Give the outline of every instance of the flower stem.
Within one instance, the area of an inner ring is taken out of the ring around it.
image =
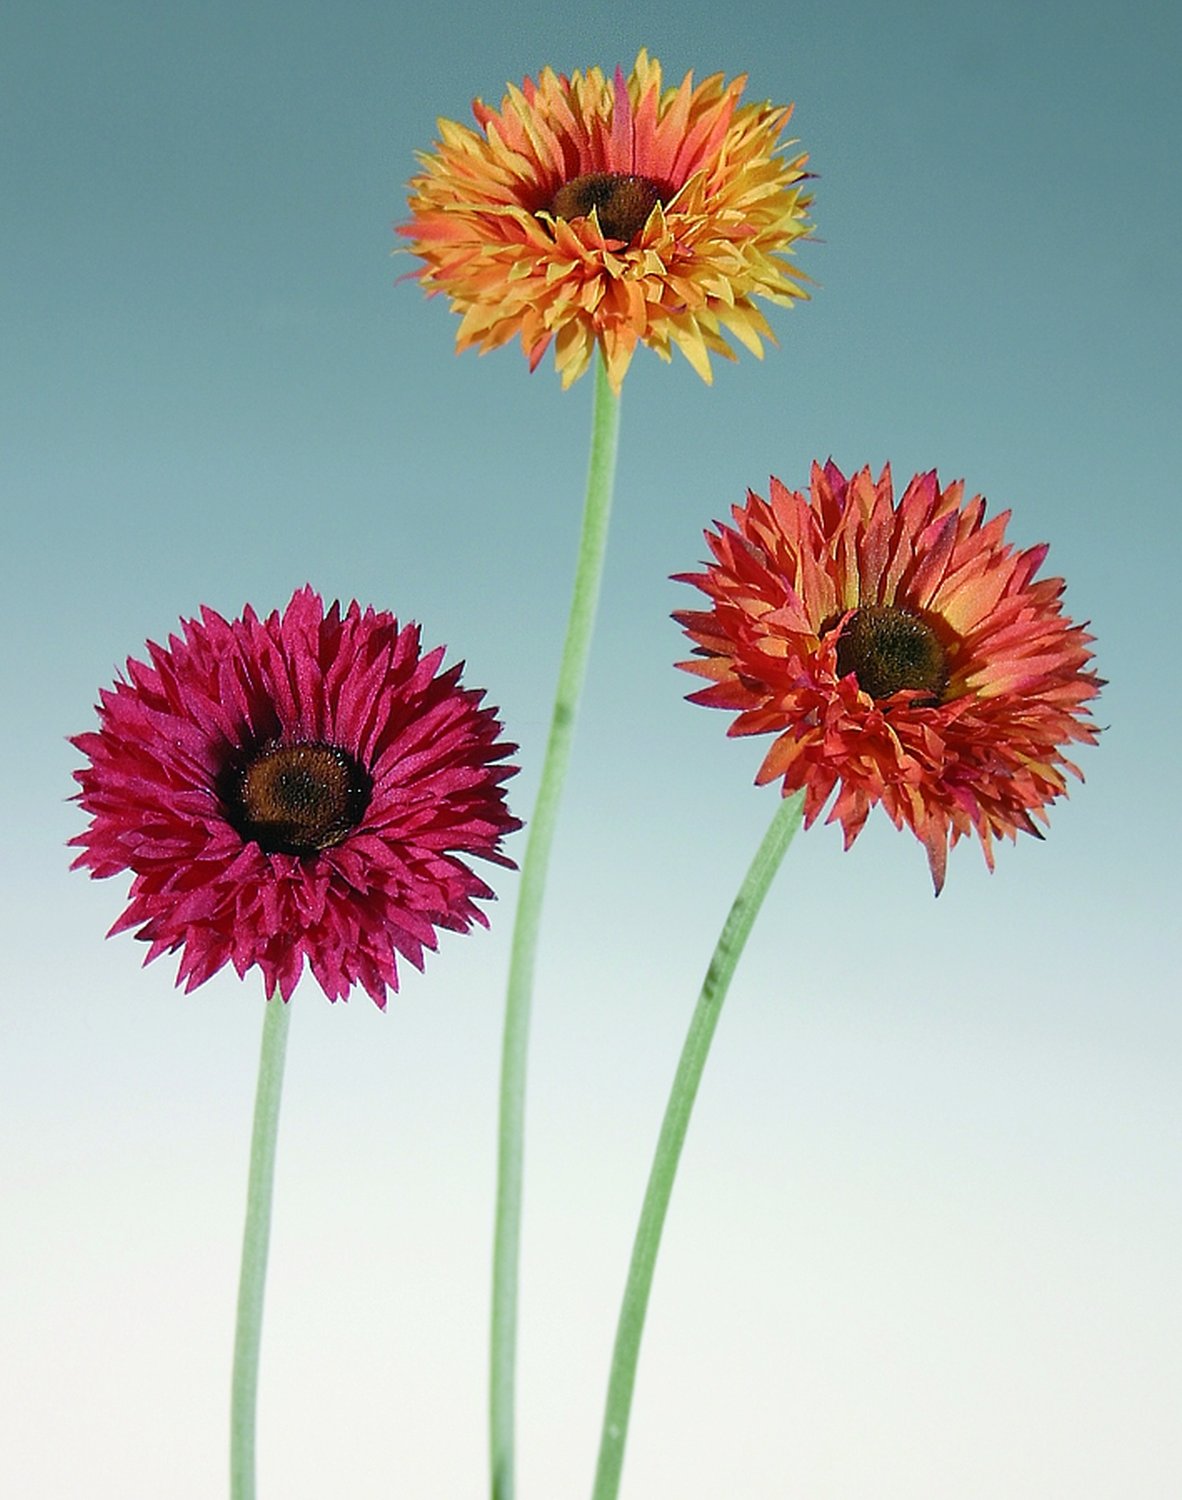
[[[564,779],[569,761],[575,716],[584,678],[600,586],[615,475],[620,404],[610,387],[601,358],[596,364],[589,470],[575,581],[545,757],[522,866],[507,988],[501,1076],[497,1203],[494,1234],[490,1390],[491,1492],[494,1500],[512,1500],[515,1483],[515,1374],[523,1162],[524,1106],[530,1013],[539,924],[548,864]]]
[[[270,1229],[276,1141],[290,1014],[289,1004],[275,994],[267,997],[251,1141],[246,1213],[238,1297],[232,1383],[231,1426],[231,1500],[255,1500],[255,1440],[259,1355]]]
[[[782,800],[731,907],[707,969],[683,1047],[661,1127],[635,1240],[616,1334],[592,1500],[617,1500],[642,1334],[661,1235],[690,1116],[721,1009],[739,959],[772,880],[802,820],[803,791]]]

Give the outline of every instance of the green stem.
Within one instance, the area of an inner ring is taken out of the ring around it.
[[[239,1285],[232,1382],[231,1427],[231,1500],[255,1500],[255,1440],[259,1355],[271,1216],[276,1140],[290,1013],[289,1004],[272,994],[266,1002],[251,1141],[246,1213]]]
[[[530,1012],[539,925],[548,864],[564,779],[569,761],[575,716],[586,668],[601,579],[615,474],[620,403],[609,387],[603,362],[597,359],[589,468],[576,574],[549,735],[520,878],[506,999],[501,1076],[497,1204],[494,1234],[490,1390],[491,1492],[495,1500],[512,1500],[515,1483],[515,1375],[523,1161],[524,1105]]]
[[[592,1500],[617,1500],[640,1345],[660,1240],[690,1116],[721,1009],[739,959],[773,877],[801,822],[803,792],[783,799],[759,847],[727,917],[710,962],[688,1030],[669,1097],[649,1177],[634,1245],[616,1335]]]

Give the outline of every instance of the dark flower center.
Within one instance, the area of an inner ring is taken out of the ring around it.
[[[361,820],[368,806],[372,784],[364,769],[345,751],[323,742],[263,748],[229,773],[224,794],[230,820],[245,840],[255,840],[264,852],[306,855],[340,844]]]
[[[600,226],[605,237],[628,243],[643,229],[652,210],[661,199],[661,187],[645,176],[617,173],[590,173],[576,177],[559,188],[549,205],[549,211],[554,217],[566,220],[589,216],[596,209]]]
[[[875,699],[885,698],[903,688],[927,693],[930,704],[938,703],[946,685],[948,674],[946,652],[931,627],[919,616],[905,609],[892,606],[866,605],[855,611],[843,628],[837,644],[836,660],[838,677],[854,672],[860,689]]]

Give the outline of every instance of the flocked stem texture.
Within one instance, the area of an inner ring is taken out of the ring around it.
[[[802,820],[803,791],[782,800],[731,907],[707,969],[683,1047],[663,1119],[632,1252],[613,1353],[593,1496],[593,1500],[617,1500],[641,1341],[662,1232],[688,1124],[721,1009],[739,959],[775,873]]]
[[[491,1493],[494,1500],[513,1500],[515,1485],[515,1378],[523,1166],[524,1112],[529,1026],[538,935],[548,865],[586,667],[600,588],[613,491],[618,439],[619,401],[610,388],[601,359],[596,367],[590,460],[576,574],[548,740],[520,878],[508,982],[502,1056],[496,1217],[495,1221],[490,1386]]]
[[[251,1142],[246,1214],[239,1285],[232,1383],[231,1428],[231,1500],[254,1500],[256,1489],[256,1420],[259,1359],[265,1284],[269,1246],[277,1133],[291,1006],[274,993],[266,1002]]]

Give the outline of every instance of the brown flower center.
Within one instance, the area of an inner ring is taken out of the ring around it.
[[[245,840],[255,840],[264,852],[306,855],[340,844],[361,820],[367,810],[372,783],[362,767],[345,751],[323,742],[265,747],[229,774],[225,797],[231,821]]]
[[[559,188],[549,205],[549,211],[554,217],[569,220],[588,216],[596,209],[600,227],[605,237],[628,243],[642,230],[656,204],[661,201],[661,187],[654,181],[644,176],[618,173],[590,173],[576,177]]]
[[[948,674],[946,653],[933,630],[920,616],[908,610],[892,606],[867,605],[857,609],[844,626],[837,644],[836,660],[838,677],[854,672],[860,689],[875,699],[882,699],[904,688],[926,693],[930,704],[938,703],[946,685]]]

